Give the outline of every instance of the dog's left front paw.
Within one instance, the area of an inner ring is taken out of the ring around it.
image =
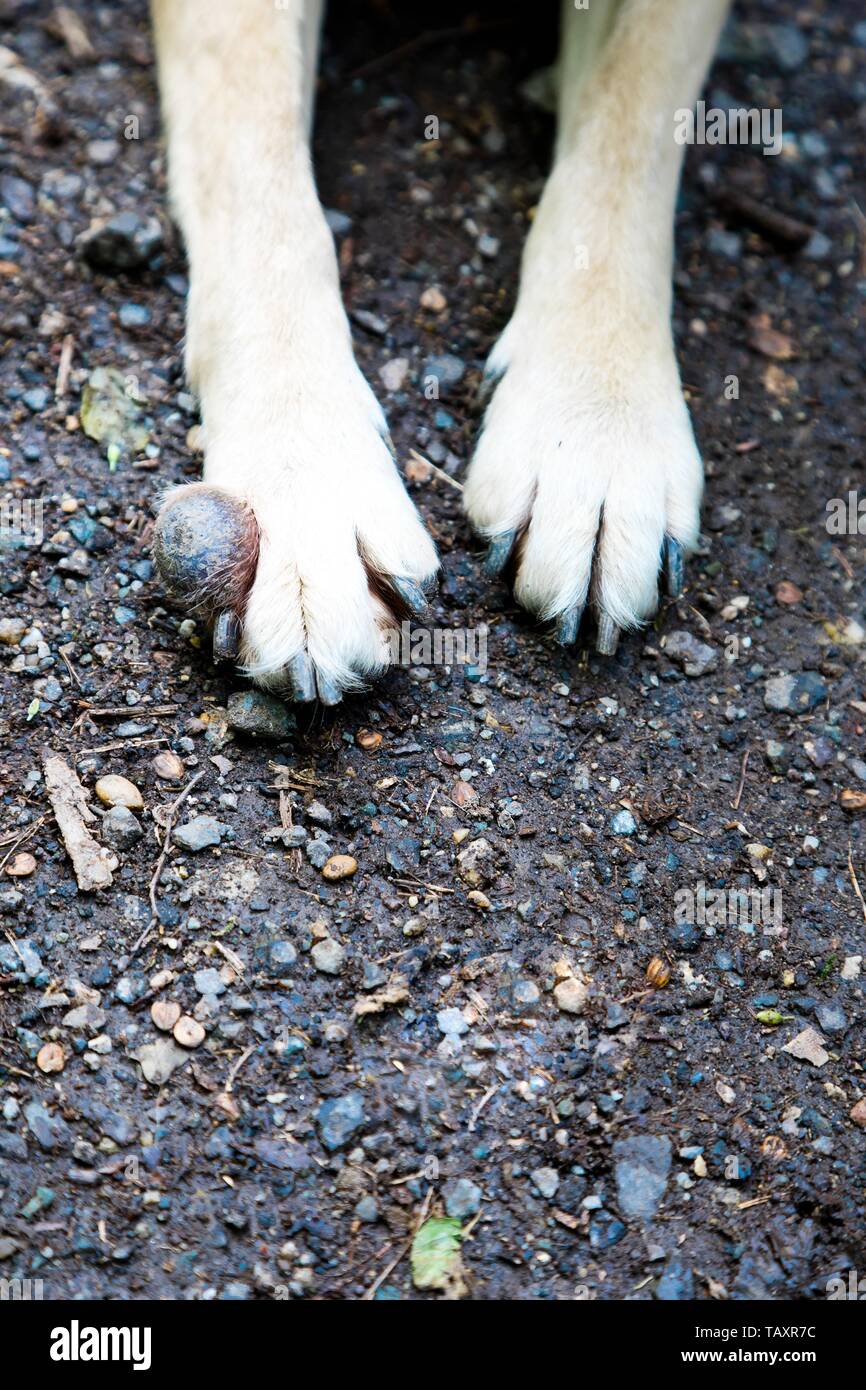
[[[681,390],[673,350],[661,344],[629,360],[601,336],[592,347],[574,326],[532,333],[513,321],[491,358],[490,373],[499,377],[466,482],[465,507],[475,530],[490,542],[485,567],[491,576],[511,567],[517,601],[543,620],[555,620],[558,639],[565,645],[575,642],[585,609],[592,608],[597,622],[597,650],[613,655],[621,629],[638,628],[657,609],[659,581],[672,597],[682,588],[684,555],[697,543],[703,470]]]

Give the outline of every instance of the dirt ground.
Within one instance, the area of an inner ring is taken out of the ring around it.
[[[549,157],[553,123],[522,86],[554,53],[554,24],[496,21],[461,36],[461,7],[438,6],[432,36],[410,16],[338,3],[328,19],[316,140],[319,188],[334,225],[359,360],[386,408],[401,461],[445,562],[433,620],[441,629],[489,627],[487,670],[411,665],[333,711],[295,714],[240,696],[244,681],[211,665],[202,632],[169,607],[152,573],[147,537],[161,489],[197,476],[196,413],[180,369],[186,262],[165,208],[165,165],[145,4],[74,3],[84,29],[63,28],[50,4],[11,1],[3,40],[44,90],[4,94],[0,131],[0,497],[43,502],[42,543],[4,541],[0,579],[0,1275],[43,1281],[45,1298],[439,1298],[409,1250],[422,1225],[446,1217],[446,1294],[478,1299],[823,1298],[831,1275],[865,1267],[862,955],[866,955],[864,536],[827,530],[828,506],[862,484],[866,30],[855,3],[742,3],[708,82],[708,103],[783,108],[785,147],[775,159],[746,146],[690,148],[677,222],[675,329],[683,377],[707,468],[703,547],[688,567],[686,593],[609,660],[561,649],[484,576],[458,497],[477,422],[472,400],[482,365],[514,299],[521,244]],[[145,804],[94,829],[117,846],[112,885],[81,893],[51,813],[41,770],[46,748],[75,768],[97,813],[96,780],[123,775]],[[136,438],[128,449],[96,442],[83,428],[106,375],[119,372]],[[701,890],[763,889],[764,918],[701,913]],[[424,364],[449,353],[452,385],[428,401]],[[329,883],[320,866],[333,853],[357,860],[355,876]],[[115,213],[134,213],[107,249],[91,225]],[[186,1049],[155,1025],[174,1022],[174,1003],[191,1022]],[[193,778],[157,876],[168,811]]]

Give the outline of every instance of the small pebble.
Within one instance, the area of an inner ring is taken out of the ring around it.
[[[110,807],[122,806],[130,810],[141,810],[145,805],[140,791],[133,783],[123,776],[112,774],[100,778],[95,785],[96,794],[101,801]]]
[[[187,1048],[197,1048],[205,1039],[205,1030],[201,1023],[188,1015],[182,1015],[178,1019],[172,1030],[175,1041],[181,1046]]]
[[[358,868],[358,863],[353,857],[346,855],[332,855],[326,862],[322,869],[322,875],[327,881],[336,882],[351,877],[355,874]]]

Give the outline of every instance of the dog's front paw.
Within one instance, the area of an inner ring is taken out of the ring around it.
[[[438,567],[436,551],[395,469],[380,410],[353,365],[340,401],[334,379],[321,391],[312,382],[288,395],[276,411],[210,444],[204,482],[175,489],[165,500],[153,533],[155,558],[164,585],[175,600],[213,625],[215,656],[237,662],[257,684],[297,698],[331,704],[385,669],[390,659],[389,630],[401,618],[424,613],[425,592]]]
[[[489,373],[497,381],[467,480],[464,503],[473,526],[490,543],[485,567],[491,575],[512,567],[515,597],[542,620],[555,620],[557,636],[564,645],[575,642],[585,609],[592,608],[597,622],[597,649],[608,655],[615,651],[620,629],[637,627],[657,609],[659,580],[676,597],[682,587],[683,557],[697,542],[703,471],[681,390],[672,348],[665,338],[631,358],[601,333],[592,345],[575,322],[531,329],[513,321],[491,358]]]

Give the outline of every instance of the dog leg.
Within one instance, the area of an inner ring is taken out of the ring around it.
[[[673,213],[684,149],[675,140],[675,112],[696,100],[727,9],[727,0],[594,0],[585,11],[564,0],[557,154],[525,247],[517,306],[487,365],[495,388],[467,481],[465,503],[475,529],[492,541],[487,568],[495,573],[513,558],[516,597],[541,619],[556,619],[560,641],[574,642],[585,605],[591,602],[598,621],[598,649],[611,654],[620,628],[637,626],[656,609],[660,556],[664,556],[669,593],[680,591],[683,552],[694,546],[698,533],[702,469],[681,389],[670,328]]]
[[[186,357],[189,380],[200,397],[206,449],[204,481],[170,494],[157,525],[157,555],[167,579],[214,621],[217,655],[236,657],[258,683],[331,704],[389,661],[385,630],[394,617],[424,609],[423,586],[437,568],[436,553],[396,472],[383,413],[355,362],[340,290],[334,244],[316,195],[307,141],[320,4],[298,0],[153,0],[159,76],[168,141],[172,201],[186,241],[190,265]]]

